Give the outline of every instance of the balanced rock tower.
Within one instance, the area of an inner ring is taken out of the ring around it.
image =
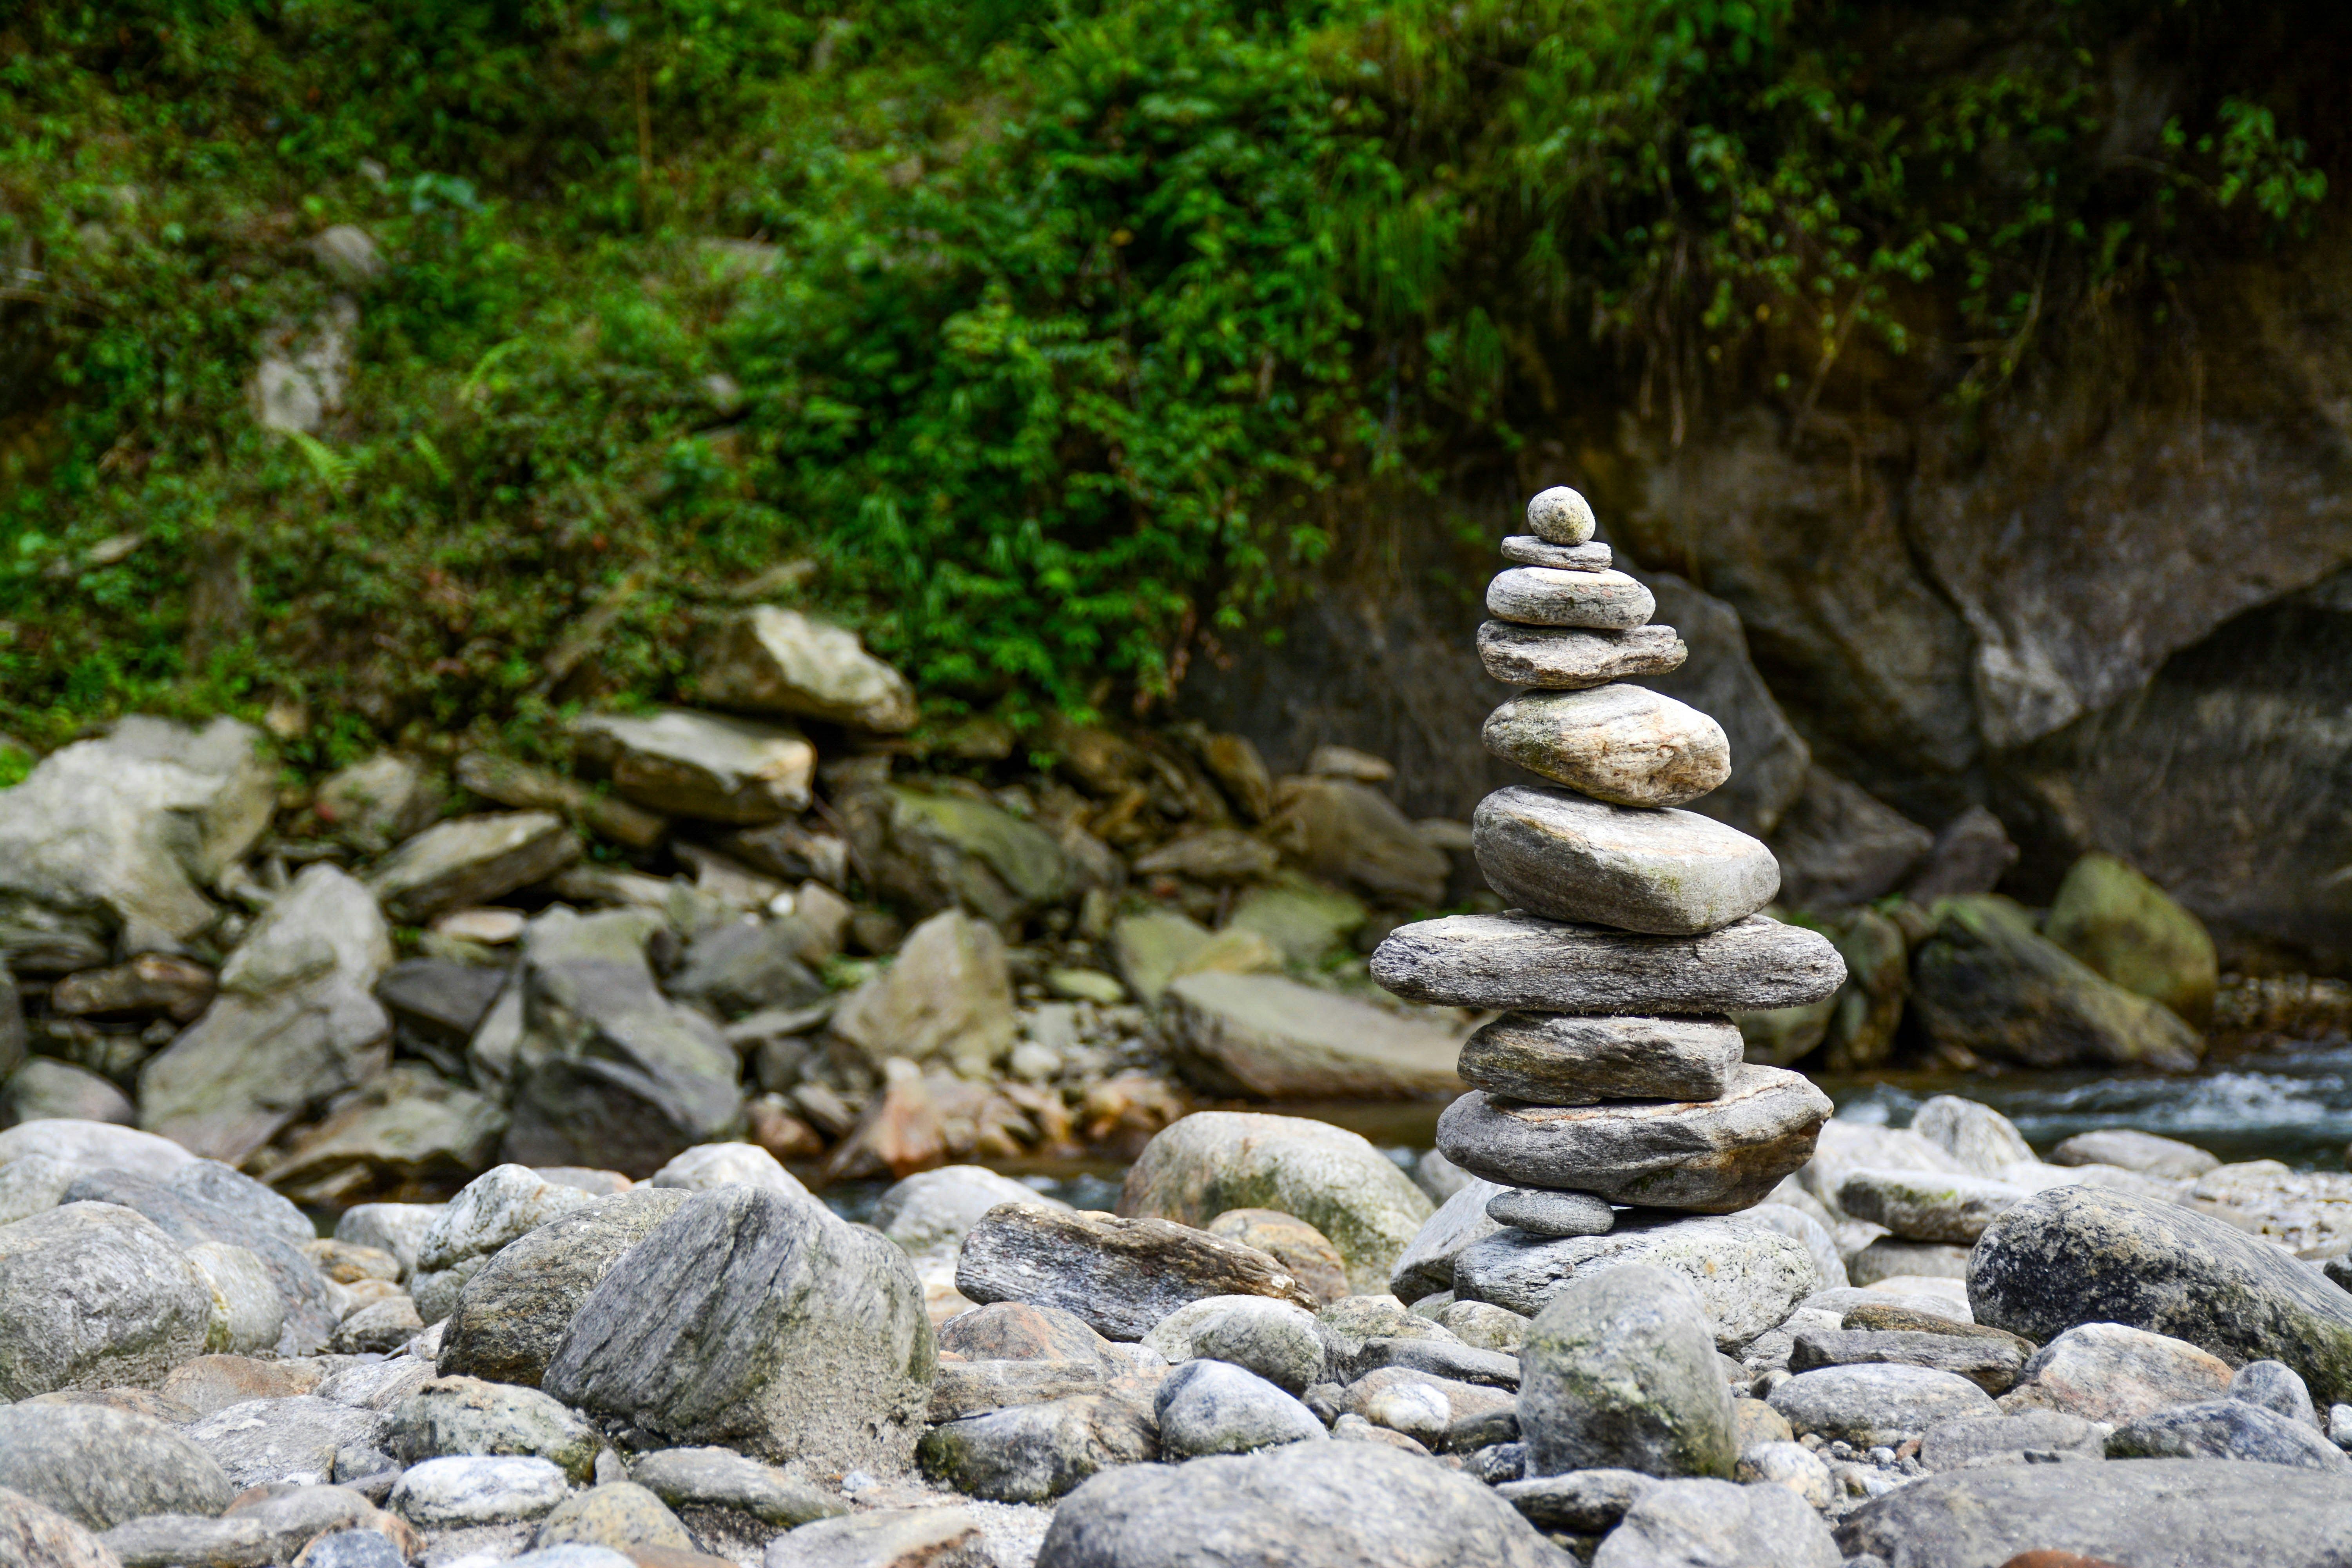
[[[1474,815],[1474,852],[1488,884],[1512,906],[1501,914],[1447,917],[1399,927],[1372,956],[1373,976],[1405,999],[1503,1013],[1465,1042],[1457,1070],[1474,1088],[1441,1116],[1436,1144],[1459,1167],[1506,1187],[1486,1212],[1525,1242],[1607,1235],[1622,1224],[1653,1226],[1683,1215],[1724,1215],[1752,1206],[1809,1158],[1832,1102],[1799,1073],[1744,1063],[1741,1037],[1727,1013],[1808,1005],[1832,994],[1845,977],[1842,958],[1822,935],[1759,915],[1779,890],[1780,866],[1761,841],[1681,806],[1723,784],[1731,765],[1724,731],[1706,713],[1618,679],[1675,669],[1687,652],[1671,627],[1647,625],[1655,602],[1640,582],[1614,570],[1582,496],[1560,487],[1538,494],[1527,509],[1532,535],[1506,538],[1477,645],[1488,673],[1521,689],[1483,728],[1488,749],[1559,787],[1507,787],[1486,797]]]

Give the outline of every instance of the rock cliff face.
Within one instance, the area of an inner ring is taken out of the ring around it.
[[[1621,524],[1610,542],[1647,582],[1671,573],[1727,605],[1738,620],[1679,609],[1692,668],[1751,663],[1763,689],[1741,702],[1738,678],[1719,677],[1708,697],[1734,742],[1734,777],[1722,796],[1769,835],[1801,752],[1932,830],[1974,804],[1990,806],[2025,851],[2004,885],[2040,898],[2083,850],[2112,850],[2174,892],[2216,929],[2226,964],[2341,969],[2351,964],[2352,754],[2352,223],[2340,216],[2310,241],[2184,279],[2171,308],[2082,306],[2051,326],[2017,381],[1969,413],[1953,395],[1963,367],[1930,348],[1842,371],[1811,405],[1725,388],[1674,445],[1664,418],[1608,420],[1636,402],[1610,365],[1559,364],[1553,382],[1592,391],[1528,423],[1539,438],[1439,501],[1391,498],[1302,595],[1278,648],[1192,674],[1181,703],[1199,716],[1252,735],[1278,769],[1328,740],[1383,750],[1400,763],[1410,812],[1459,816],[1512,771],[1446,742],[1503,696],[1465,648],[1481,613],[1456,521],[1545,483],[1578,485]]]

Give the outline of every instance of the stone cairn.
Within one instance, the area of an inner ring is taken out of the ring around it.
[[[1725,732],[1706,713],[1618,679],[1675,669],[1687,652],[1672,627],[1647,625],[1655,601],[1641,582],[1612,569],[1586,500],[1572,489],[1550,488],[1528,506],[1531,536],[1507,537],[1477,641],[1486,671],[1522,690],[1487,719],[1483,739],[1495,753],[1562,787],[1507,787],[1486,796],[1474,815],[1474,852],[1488,884],[1513,907],[1499,914],[1448,917],[1399,927],[1372,957],[1374,978],[1405,999],[1503,1013],[1465,1042],[1457,1070],[1474,1088],[1441,1116],[1436,1144],[1459,1167],[1509,1188],[1487,1205],[1493,1220],[1542,1237],[1597,1236],[1612,1230],[1621,1207],[1724,1215],[1753,1205],[1809,1158],[1831,1101],[1799,1073],[1744,1063],[1741,1036],[1727,1013],[1809,1005],[1832,994],[1845,977],[1842,959],[1822,935],[1757,914],[1779,891],[1779,863],[1761,841],[1681,806],[1723,784],[1731,765]]]

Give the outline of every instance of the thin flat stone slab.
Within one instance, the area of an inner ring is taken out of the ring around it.
[[[1618,631],[1526,626],[1492,619],[1481,624],[1475,642],[1487,674],[1507,685],[1579,690],[1624,677],[1664,673],[1681,667],[1687,656],[1687,646],[1670,626],[1643,626]]]
[[[1531,534],[1506,536],[1499,548],[1504,558],[1514,563],[1561,570],[1596,572],[1609,570],[1613,557],[1610,546],[1594,541],[1574,545],[1555,544]]]
[[[1644,625],[1656,606],[1650,590],[1635,579],[1618,571],[1564,571],[1540,566],[1513,566],[1497,574],[1490,583],[1486,600],[1488,612],[1498,619],[1525,625],[1620,630]]]
[[[1718,929],[1756,912],[1769,903],[1780,887],[1779,863],[1762,842],[1724,823],[1690,812],[1612,805],[1560,789],[1513,786],[1488,794],[1473,813],[1473,853],[1490,888],[1513,905],[1546,918],[1667,935],[1690,935]]]
[[[1588,1016],[1643,1013],[1701,1015],[1805,1005],[1832,994],[1845,979],[1845,966],[1832,944],[1820,933],[1755,915],[1715,931],[1683,937],[1656,936],[1545,921],[1520,910],[1497,914],[1449,916],[1400,926],[1379,945],[1370,961],[1372,976],[1381,986],[1406,999],[1486,1009]]]
[[[1635,1101],[1581,1107],[1537,1106],[1472,1090],[1440,1115],[1437,1145],[1458,1166],[1500,1184],[1592,1193],[1615,1203],[1716,1214],[1727,1214],[1752,1205],[1811,1157],[1818,1130],[1833,1109],[1828,1098],[1798,1073],[1745,1064],[1735,1069],[1722,1099],[1701,1102]]]
[[[1488,751],[1519,767],[1601,800],[1629,806],[1675,806],[1706,795],[1725,782],[1731,771],[1727,738],[1714,719],[1672,698],[1637,687],[1613,684],[1579,691],[1531,691],[1505,702],[1489,716],[1481,731]]]
[[[1607,1200],[1590,1193],[1510,1187],[1489,1200],[1485,1208],[1488,1217],[1498,1224],[1549,1237],[1575,1237],[1605,1235],[1614,1227],[1617,1211]]]
[[[1548,1105],[1582,1105],[1614,1100],[1712,1100],[1721,1097],[1743,1055],[1743,1039],[1734,1023],[1724,1017],[1599,1017],[1507,1014],[1475,1032],[1462,1049],[1455,1071],[1467,1083],[1510,1098]]]

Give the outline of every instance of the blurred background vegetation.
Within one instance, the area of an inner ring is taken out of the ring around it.
[[[385,740],[493,726],[527,751],[564,703],[667,695],[697,615],[747,595],[824,604],[916,679],[934,713],[1098,706],[1148,712],[1202,649],[1244,648],[1270,602],[1399,485],[1435,491],[1498,468],[1599,374],[1675,433],[1710,398],[1809,408],[1830,379],[1934,352],[1940,395],[1964,408],[2000,397],[2061,312],[2165,310],[2181,276],[2218,256],[2295,242],[2326,191],[2343,54],[2320,7],[2172,0],[1866,5],[1816,0],[878,0],[826,13],[748,0],[28,0],[0,23],[0,726],[46,746],[114,711],[305,710],[293,761],[338,763]],[[267,431],[253,413],[255,366],[268,353],[309,362],[325,395],[311,432]],[[2171,84],[2155,158],[2118,73],[2126,57]],[[313,249],[343,224],[373,239],[373,269]]]

